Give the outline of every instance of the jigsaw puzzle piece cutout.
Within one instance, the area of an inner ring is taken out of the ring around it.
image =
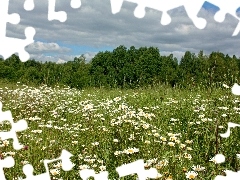
[[[6,28],[7,22],[8,22],[12,24],[18,24],[20,22],[20,18],[19,14],[15,13],[11,14],[8,14],[8,12],[9,0],[1,0],[0,5],[0,28],[1,26],[0,31],[0,38],[7,36],[6,35]]]
[[[50,174],[48,170],[47,172],[37,175],[33,175],[33,171],[34,171],[33,167],[31,164],[27,164],[23,166],[23,171],[26,176],[26,178],[22,180],[44,180],[42,179],[47,180],[51,180]],[[20,178],[18,179],[20,180]]]
[[[20,22],[20,18],[19,14],[14,13],[12,14],[8,14],[8,12],[9,0],[1,0],[0,3],[0,40],[1,38],[0,45],[0,53],[4,58],[5,59],[9,57],[13,54],[17,52],[19,56],[22,61],[27,61],[30,57],[30,55],[25,51],[25,47],[30,44],[34,42],[33,37],[35,34],[35,29],[31,27],[26,27],[25,32],[26,39],[21,39],[6,37],[6,27],[8,22],[12,24],[17,24]]]
[[[240,6],[240,1],[238,0],[231,0],[227,1],[217,0],[209,0],[207,1],[219,7],[220,9],[214,16],[215,21],[220,22],[220,23],[224,21],[227,13],[228,14],[229,14],[236,18],[239,22],[232,35],[233,36],[235,36],[239,33],[240,29],[240,19],[237,14],[237,10]]]
[[[81,0],[71,0],[71,3],[70,4],[72,8],[76,9],[81,7]]]
[[[4,173],[3,167],[4,168],[10,168],[14,166],[15,162],[13,158],[14,157],[9,156],[8,157],[4,158],[6,159],[0,160],[0,179],[2,180],[6,180]]]
[[[240,1],[238,0],[230,0],[226,1],[220,0],[208,0],[208,2],[214,5],[219,7],[220,9],[221,10],[217,11],[214,17],[214,19],[218,22],[223,22],[225,20],[226,14],[229,14],[238,19],[240,18],[237,15],[236,11],[240,6]]]
[[[24,9],[27,11],[32,11],[34,9],[35,5],[34,4],[34,0],[25,0],[24,5]]]
[[[0,138],[3,140],[9,139],[13,139],[13,145],[14,149],[18,150],[22,148],[24,146],[19,143],[16,132],[18,132],[26,130],[28,126],[27,122],[24,120],[19,120],[18,122],[14,123],[11,111],[8,111],[2,112],[2,104],[0,101],[0,122],[7,121],[9,121],[11,125],[12,126],[10,131],[6,132],[0,132]]]
[[[166,2],[165,0],[158,0],[160,1],[153,0],[143,1],[145,0],[139,1],[135,0],[135,3],[138,3],[138,5],[135,10],[134,13],[135,17],[141,18],[144,17],[146,12],[145,8],[150,8],[159,11],[163,12],[162,13],[162,15],[160,23],[163,25],[167,25],[171,23],[171,18],[169,14],[168,15],[168,11],[174,9],[183,5],[185,1],[186,0],[180,0],[176,1],[174,0],[170,0]],[[132,1],[134,0],[130,0]]]
[[[124,0],[110,0],[112,14],[114,14],[119,13],[122,7],[123,1]]]
[[[146,12],[145,8],[150,8],[155,10],[162,11],[163,15],[162,13],[161,23],[162,25],[166,25],[170,23],[171,22],[171,18],[167,12],[168,11],[172,9],[176,8],[183,5],[183,2],[186,0],[177,0],[179,1],[171,0],[167,1],[161,0],[158,1],[154,0],[147,0],[149,1],[141,0],[125,0],[126,1],[131,2],[137,4],[137,6],[134,11],[134,16],[138,18],[142,18],[145,16]],[[112,13],[115,14],[119,12],[122,6],[124,0],[116,0],[111,0],[111,5]]]
[[[226,176],[224,176],[220,175],[216,176],[214,180],[236,180],[240,179],[240,171],[235,172],[230,170],[225,170]]]
[[[205,2],[205,0],[193,0],[195,1],[190,0],[186,0],[184,3],[184,7],[186,12],[188,16],[192,21],[195,26],[199,29],[204,29],[206,27],[207,21],[203,18],[198,17],[198,14],[199,12],[202,8]]]
[[[233,36],[239,35],[238,34],[240,31],[240,20],[232,35]]]
[[[65,150],[62,150],[62,152],[60,158],[62,161],[62,169],[65,171],[70,171],[74,166],[75,165],[71,162],[70,157],[74,156],[69,152]]]
[[[158,173],[156,169],[154,168],[150,168],[149,170],[145,170],[144,165],[144,160],[143,159],[127,164],[125,164],[117,168],[116,169],[119,175],[119,177],[122,177],[133,174],[137,174],[138,176],[138,180],[146,180],[148,178],[153,178],[153,179],[157,177]]]
[[[23,170],[23,171],[26,176],[26,178],[22,180],[43,180],[41,179],[47,180],[51,180],[50,174],[49,171],[48,164],[53,162],[61,160],[62,162],[62,169],[65,171],[70,171],[74,166],[75,165],[71,162],[70,157],[74,156],[66,150],[62,150],[60,157],[56,159],[49,160],[45,160],[43,161],[46,172],[38,175],[33,175],[33,170],[34,172],[33,166],[29,164],[24,165]]]
[[[4,58],[5,59],[11,56],[12,54],[17,53],[18,53],[19,57],[23,63],[24,62],[27,61],[30,57],[29,53],[27,51],[26,53],[25,47],[29,45],[34,42],[33,36],[34,38],[35,34],[35,29],[31,27],[27,27],[25,30],[25,33],[26,39],[22,39],[6,37],[1,38],[0,45],[0,53]]]
[[[16,134],[16,132],[25,131],[23,130],[27,129],[27,124],[25,120],[19,120],[19,121],[15,123],[11,123],[12,127],[10,131],[8,132],[0,132],[0,136],[2,140],[11,139],[13,139],[13,148],[17,150],[19,150],[23,148],[23,145],[20,144]]]
[[[221,137],[226,138],[230,136],[231,131],[230,130],[231,128],[240,127],[240,124],[236,124],[236,123],[229,122],[228,124],[228,128],[226,132],[227,133],[224,133],[220,134]]]
[[[239,96],[240,94],[240,86],[236,83],[235,82],[231,89],[232,94],[237,95]]]
[[[48,20],[50,21],[55,20],[59,20],[61,22],[65,22],[67,19],[67,13],[64,11],[60,11],[56,12],[55,9],[56,0],[48,0]]]
[[[70,171],[74,166],[74,165],[71,161],[70,157],[74,156],[69,152],[67,150],[63,149],[59,158],[54,159],[50,160],[44,160],[44,165],[46,169],[47,170],[48,170],[48,166],[47,164],[57,161],[61,160],[62,162],[62,169],[65,171]]]
[[[169,1],[161,0],[157,0],[159,1],[153,0],[147,0],[149,1],[141,0],[125,0],[129,2],[136,3],[137,5],[136,10],[135,8],[134,13],[135,17],[139,18],[143,18],[144,17],[146,12],[144,8],[149,8],[163,12],[162,13],[162,17],[160,23],[163,25],[167,25],[172,22],[171,21],[171,17],[168,13],[169,10],[172,10],[178,7],[184,6],[187,13],[189,17],[197,28],[202,29],[206,26],[206,20],[202,18],[197,17],[198,12],[199,12],[203,5],[205,1],[206,0],[194,0],[196,1],[188,0],[177,0],[179,1],[173,0],[167,0]],[[116,0],[111,0],[111,3],[112,13],[115,14],[119,12],[122,6],[124,0]]]
[[[56,12],[55,10],[56,0],[48,0],[48,20],[50,21],[55,20],[59,20],[61,22],[65,22],[67,19],[67,13],[64,11],[60,11]],[[70,4],[72,8],[77,9],[75,8],[80,8],[81,6],[81,0],[71,0],[71,3]]]

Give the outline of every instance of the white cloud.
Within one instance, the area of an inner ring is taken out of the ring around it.
[[[93,57],[94,59],[94,56],[99,52],[87,52],[89,53],[85,53],[84,56],[86,57],[86,61],[89,62]]]
[[[62,23],[58,21],[47,21],[47,4],[40,1],[35,1],[35,9],[30,12],[24,11],[23,6],[24,0],[16,1],[10,4],[9,13],[18,12],[21,17],[21,22],[18,26],[9,24],[7,28],[7,35],[11,36],[24,38],[24,28],[28,26],[33,26],[37,31],[35,39],[42,40],[53,43],[43,43],[38,42],[30,47],[26,48],[31,54],[36,56],[45,60],[44,53],[56,53],[48,59],[52,59],[56,62],[59,58],[67,61],[72,60],[75,56],[69,54],[69,49],[58,45],[56,42],[61,42],[61,44],[68,44],[68,48],[72,45],[81,47],[86,46],[95,49],[99,49],[103,47],[110,47],[115,48],[120,45],[124,45],[127,47],[134,46],[138,48],[142,46],[151,46],[158,47],[160,52],[173,52],[174,56],[180,57],[182,52],[190,51],[196,53],[202,50],[208,54],[214,51],[220,51],[226,54],[240,56],[239,46],[240,42],[240,35],[231,37],[238,23],[237,19],[227,14],[224,23],[219,23],[215,21],[213,12],[203,9],[198,13],[198,17],[206,18],[207,22],[206,28],[202,30],[196,28],[191,20],[187,15],[185,10],[182,6],[169,12],[172,19],[171,23],[166,26],[161,25],[160,20],[163,13],[156,11],[147,9],[145,17],[141,19],[136,18],[133,12],[136,6],[134,3],[124,2],[120,12],[113,15],[111,12],[110,0],[82,0],[82,5],[80,9],[71,9],[69,1],[57,1],[56,8],[59,12],[63,10],[67,12],[68,18],[66,22]],[[84,50],[78,49],[90,59],[95,55],[88,51],[96,51],[94,50]],[[73,54],[80,54],[78,52]]]
[[[30,59],[33,59],[44,62],[49,61],[55,62],[61,64],[59,63],[64,63],[68,61],[73,61],[75,57],[79,57],[82,55],[53,55],[49,56],[51,55],[39,54],[31,54],[30,57]],[[86,57],[86,62],[88,62],[98,53],[94,52],[89,52],[83,55]]]
[[[64,60],[59,58],[59,60],[55,63],[58,64],[62,64],[68,62]]]
[[[180,26],[174,28],[175,32],[176,32],[180,34],[187,35],[194,29],[194,26],[192,25],[186,25],[183,24],[179,25]]]
[[[38,41],[36,42],[35,42],[29,45],[26,49],[29,53],[35,54],[51,52],[58,53],[62,53],[70,51],[70,49],[65,47],[61,47],[56,43],[45,43]]]

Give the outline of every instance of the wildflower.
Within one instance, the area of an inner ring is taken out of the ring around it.
[[[226,117],[227,115],[226,114],[222,114],[222,117]]]
[[[128,106],[124,105],[126,104],[123,104],[119,105],[118,111],[119,110],[124,110],[128,109]]]
[[[228,110],[228,107],[217,107],[220,109],[224,110]]]
[[[204,114],[200,114],[199,117],[200,118],[204,118],[206,116]]]
[[[100,144],[97,142],[91,143],[93,146],[98,146]]]
[[[60,170],[58,169],[51,169],[50,172],[53,176],[60,174]]]
[[[168,165],[168,161],[167,160],[163,160],[159,162],[158,165],[163,166],[167,166]]]
[[[87,165],[80,165],[79,168],[81,170],[85,169],[89,169],[89,166]]]
[[[72,144],[77,144],[79,142],[77,141],[72,141]]]
[[[135,139],[134,134],[132,134],[131,133],[130,138],[128,138],[130,141]]]
[[[103,160],[97,160],[99,164],[100,163],[103,164]]]
[[[93,104],[88,104],[83,107],[83,111],[88,111],[89,109],[89,111],[93,109]]]
[[[181,155],[175,155],[175,157],[179,160],[181,160]]]
[[[177,137],[173,136],[171,136],[170,139],[172,141],[176,141],[177,139]]]
[[[7,152],[7,154],[11,155],[9,156],[13,156],[17,153],[13,152],[9,151],[11,152]]]
[[[4,145],[5,147],[9,145],[9,141],[7,140],[5,140],[1,143],[3,143],[3,147]]]
[[[191,179],[195,179],[195,178],[198,174],[196,172],[192,171],[185,173],[186,174],[186,178]]]
[[[146,129],[150,128],[149,127],[149,124],[143,124],[143,128]]]
[[[118,139],[114,139],[113,142],[119,142]]]
[[[192,140],[187,140],[185,141],[187,144],[191,144],[192,142]]]
[[[146,145],[147,144],[148,144],[152,143],[148,140],[145,140]]]
[[[229,89],[230,87],[228,85],[224,84],[223,83],[223,87]]]
[[[146,118],[152,120],[151,116],[153,115],[149,113],[145,113],[144,116]]]
[[[20,162],[24,165],[29,164],[29,162],[27,161],[22,161]]]
[[[201,167],[200,165],[195,166],[193,165],[192,169],[195,171],[201,171],[205,170],[205,167]]]
[[[46,126],[45,124],[45,127],[50,128],[52,128],[52,125],[51,124],[47,124]]]
[[[136,152],[139,152],[139,149],[135,148],[130,148],[126,150],[124,150],[124,153],[128,154],[132,154]]]
[[[101,165],[100,167],[99,167],[101,171],[105,171],[106,170],[106,166]]]
[[[88,162],[92,164],[94,163],[96,159],[89,159]]]
[[[55,143],[56,140],[50,140],[51,145],[52,144]]]
[[[180,148],[185,148],[187,146],[184,144],[180,144]]]
[[[185,158],[191,160],[192,158],[191,154],[189,154],[185,153],[184,156]]]
[[[154,135],[155,137],[159,137],[160,136],[159,133],[155,133]]]
[[[171,118],[171,119],[169,120],[174,122],[179,120],[177,119]]]
[[[42,130],[33,130],[30,132],[36,133],[40,133],[38,134],[42,133]]]
[[[58,164],[54,164],[54,167],[57,168],[61,168],[62,167],[62,163],[60,162],[56,163]]]
[[[162,167],[162,165],[158,163],[158,164],[155,165],[156,170],[157,169],[161,169]]]
[[[168,145],[171,146],[175,146],[175,143],[173,142],[168,142]]]
[[[121,97],[115,97],[113,100],[116,102],[120,101],[121,99]]]
[[[166,138],[161,136],[160,139],[161,140],[163,141],[167,141]]]

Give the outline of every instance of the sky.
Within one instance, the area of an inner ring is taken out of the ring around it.
[[[24,0],[10,0],[8,13],[18,13],[21,18],[20,24],[15,25],[8,23],[7,25],[6,36],[25,39],[24,31],[26,27],[30,26],[36,28],[35,42],[26,47],[26,51],[29,52],[31,58],[40,61],[51,61],[59,63],[70,61],[84,53],[88,62],[100,51],[111,51],[122,44],[127,47],[134,46],[137,48],[148,46],[158,47],[160,51],[160,55],[166,55],[173,54],[179,61],[186,51],[198,54],[201,49],[207,55],[214,51],[219,51],[230,56],[235,55],[240,58],[240,32],[236,37],[232,35],[239,22],[236,18],[228,14],[222,23],[216,22],[213,15],[220,9],[209,3],[205,3],[201,10],[199,11],[198,16],[207,19],[207,26],[203,29],[198,29],[187,15],[184,7],[179,7],[169,11],[172,20],[170,24],[165,26],[160,23],[163,12],[148,8],[146,10],[146,15],[142,18],[136,18],[133,12],[137,5],[124,0],[120,13],[112,14],[110,0],[82,0],[80,9],[72,9],[70,5],[70,0],[56,0],[56,11],[64,11],[68,14],[66,22],[52,21],[48,21],[48,0],[43,0],[39,1],[35,0],[35,6],[34,10],[28,12],[23,8]]]

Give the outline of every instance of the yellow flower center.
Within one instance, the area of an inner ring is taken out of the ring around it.
[[[194,179],[196,177],[194,175],[190,175],[189,178],[190,179]]]

